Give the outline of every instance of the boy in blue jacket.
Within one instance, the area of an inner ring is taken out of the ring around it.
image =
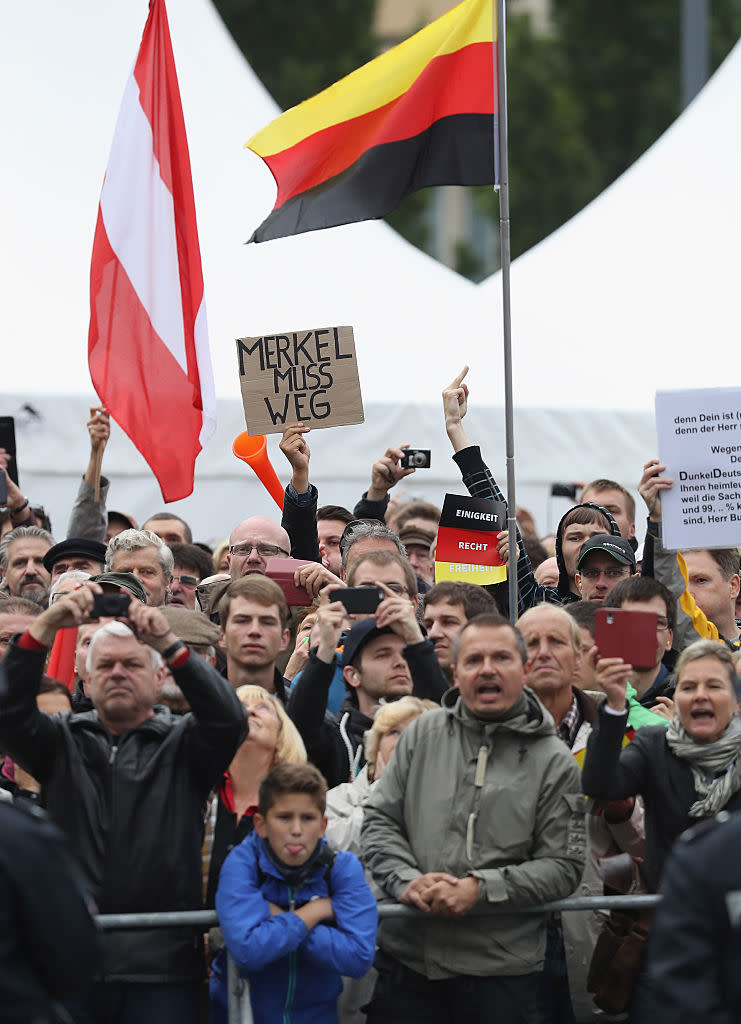
[[[228,855],[221,872],[215,903],[226,945],[241,975],[248,978],[255,1024],[337,1024],[336,1000],[341,988],[341,974],[357,978],[365,974],[374,960],[377,920],[376,904],[357,857],[343,850],[333,854],[323,837],[326,827],[326,782],[313,765],[281,764],[272,770],[260,786],[254,831]],[[211,977],[212,1021],[226,1021],[226,966],[224,954],[218,954]]]

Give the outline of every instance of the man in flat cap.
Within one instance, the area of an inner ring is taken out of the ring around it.
[[[212,666],[216,667],[216,657],[215,646],[220,636],[220,630],[204,613],[172,605],[168,605],[161,609],[174,634],[188,646],[192,652],[205,660]],[[175,681],[171,674],[167,671],[159,699],[161,703],[169,707],[173,714],[182,715],[191,709],[182,691]]]
[[[50,575],[52,585],[59,576],[68,571],[79,570],[92,574],[101,573],[104,567],[106,547],[101,542],[84,537],[71,537],[52,546],[45,554],[43,560],[44,567]]]

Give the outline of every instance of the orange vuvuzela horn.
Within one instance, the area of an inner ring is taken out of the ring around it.
[[[267,441],[265,435],[252,436],[246,431],[238,435],[234,440],[232,449],[235,456],[249,465],[253,470],[281,509],[284,503],[284,489],[270,461],[267,451]]]

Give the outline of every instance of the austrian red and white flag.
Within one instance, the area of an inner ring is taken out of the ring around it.
[[[100,199],[91,266],[91,314],[88,349],[91,378],[101,401],[138,448],[157,478],[166,503],[192,494],[195,458],[215,428],[215,396],[208,341],[204,291],[188,147],[164,0],[152,0],[138,56],[125,90]]]

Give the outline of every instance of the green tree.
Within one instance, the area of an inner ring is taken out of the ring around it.
[[[508,18],[509,174],[513,257],[523,253],[579,211],[636,161],[680,114],[680,0],[640,0],[631,4],[612,0],[554,0],[551,31],[546,36],[533,34],[528,17]],[[713,73],[741,35],[741,0],[714,0],[711,6],[710,37],[710,69]],[[498,218],[498,201],[489,190],[480,190],[475,197],[482,216]]]
[[[527,250],[580,210],[634,162],[680,113],[680,30],[681,0],[553,0],[551,27],[547,34],[534,32],[528,17],[508,15],[509,173],[513,257]],[[321,0],[319,5],[266,4],[263,0],[215,0],[215,4],[252,67],[281,106],[290,107],[324,88],[374,57],[377,47],[372,28],[376,0]],[[418,247],[430,251],[432,189],[411,195],[387,220]],[[716,69],[741,34],[741,0],[713,0],[711,7],[711,71]],[[458,244],[457,269],[475,279],[490,268],[468,239]],[[477,216],[496,226],[499,217],[498,198],[490,187],[471,190]]]
[[[580,105],[569,86],[563,52],[556,36],[533,33],[529,17],[521,16],[509,19],[507,36],[508,52],[507,76],[508,81],[509,167],[512,255],[516,257],[546,236],[585,205],[599,191],[600,167],[583,129]],[[491,189],[480,189],[476,194],[477,205],[482,215],[499,219],[498,198]]]
[[[251,66],[278,104],[286,109],[317,93],[376,56],[376,46],[372,31],[375,0],[322,0],[317,4],[267,3],[263,0],[213,0],[226,25]]]
[[[641,0],[637,3],[593,2],[589,0],[557,0],[554,16],[557,38],[566,63],[568,88],[580,107],[583,132],[601,166],[599,188],[605,187],[632,164],[669,126],[680,113],[680,60],[681,0]],[[737,0],[714,0],[710,6],[710,69],[712,74],[741,35],[741,2]]]

